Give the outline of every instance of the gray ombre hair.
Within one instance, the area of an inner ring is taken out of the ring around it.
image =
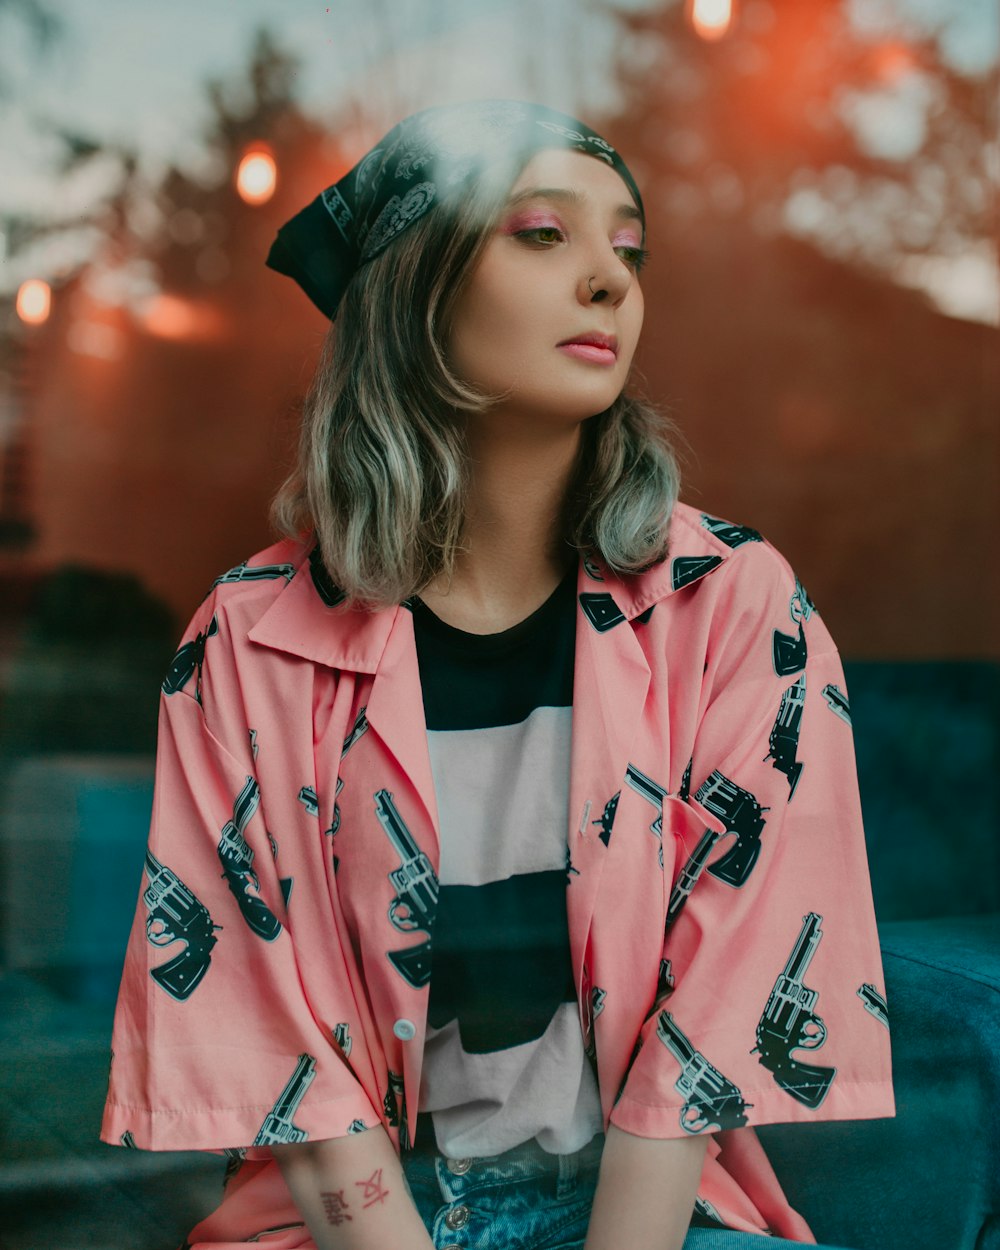
[[[440,574],[451,575],[462,542],[469,479],[465,423],[503,397],[474,390],[453,372],[446,359],[452,309],[503,213],[509,191],[528,158],[523,157],[481,178],[457,202],[439,204],[401,233],[383,252],[356,271],[345,292],[305,399],[297,465],[280,488],[272,505],[272,520],[281,534],[314,537],[329,575],[345,595],[345,605],[374,610],[403,602]],[[636,574],[663,559],[680,477],[672,442],[677,430],[660,409],[623,392],[608,409],[584,421],[578,459],[564,502],[561,539],[583,555],[596,556],[616,575]]]

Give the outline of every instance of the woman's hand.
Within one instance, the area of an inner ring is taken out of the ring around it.
[[[432,1243],[406,1187],[401,1165],[384,1127],[379,1126],[361,1133],[335,1139],[271,1146],[273,1156],[319,1250],[432,1250]]]
[[[584,1250],[619,1250],[626,1245],[631,1250],[681,1250],[689,1226],[708,1139],[706,1135],[666,1140],[640,1138],[609,1125],[588,1232]]]

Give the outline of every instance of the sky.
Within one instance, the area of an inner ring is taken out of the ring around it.
[[[7,257],[2,223],[11,215],[81,214],[113,184],[116,163],[99,159],[69,180],[54,167],[59,147],[39,130],[38,119],[53,119],[100,138],[137,148],[151,180],[173,163],[195,174],[207,160],[200,139],[209,115],[202,84],[209,78],[232,80],[246,66],[255,29],[264,23],[301,62],[296,86],[300,106],[317,119],[329,118],[343,101],[362,98],[383,109],[386,129],[398,119],[401,99],[436,100],[491,94],[534,97],[572,113],[599,117],[617,103],[607,61],[613,44],[613,21],[584,0],[253,0],[61,0],[39,0],[58,16],[63,33],[39,56],[26,24],[0,3],[0,241],[0,292],[10,293],[33,266],[69,268],[94,245],[86,230],[46,245],[45,250]],[[921,26],[941,25],[943,49],[958,67],[977,72],[996,62],[999,38],[996,0],[851,0],[854,20],[874,33],[898,29],[901,14]],[[997,299],[993,257],[987,252],[910,269],[903,278],[943,296],[945,310],[990,321]],[[874,148],[902,159],[920,138],[923,102],[903,92],[856,104],[856,124]],[[430,63],[408,53],[427,35],[435,36],[443,53]],[[613,0],[615,7],[644,9],[651,0]],[[788,219],[791,230],[810,215],[801,205]]]

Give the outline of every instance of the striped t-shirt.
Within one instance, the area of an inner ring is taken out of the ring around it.
[[[438,1150],[454,1158],[496,1154],[533,1139],[551,1153],[569,1153],[581,1148],[602,1126],[597,1084],[584,1050],[572,977],[566,909],[568,801],[575,631],[575,569],[540,608],[516,626],[496,634],[474,635],[445,624],[417,599],[414,604],[416,643],[441,835],[440,896],[433,932],[433,965],[419,1110],[432,1116]]]

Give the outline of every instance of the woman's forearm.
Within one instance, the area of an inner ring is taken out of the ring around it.
[[[401,1163],[384,1129],[380,1126],[362,1133],[329,1140],[272,1146],[273,1156],[319,1250],[431,1250],[432,1243],[405,1185]]]
[[[611,1125],[608,1129],[586,1243],[585,1250],[619,1250],[623,1245],[635,1250],[680,1250],[688,1230],[708,1139],[705,1135],[666,1140],[641,1138],[624,1132]]]

